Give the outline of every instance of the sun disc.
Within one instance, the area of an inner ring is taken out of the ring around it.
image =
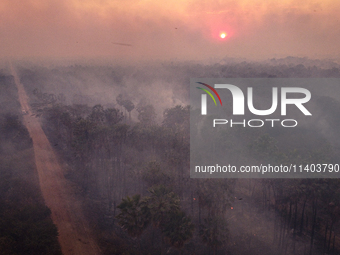
[[[223,32],[224,33],[220,33],[220,38],[224,39],[227,35],[227,34]]]

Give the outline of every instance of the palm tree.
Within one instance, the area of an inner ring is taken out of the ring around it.
[[[171,214],[178,212],[180,208],[180,201],[177,195],[164,186],[163,185],[160,185],[149,188],[149,192],[152,194],[148,201],[148,205],[152,216],[152,220],[154,224],[154,226],[160,228],[161,230],[168,220]],[[163,237],[161,237],[161,254],[163,254],[163,248],[164,242]]]
[[[104,110],[104,113],[107,124],[112,126],[118,123],[123,120],[123,114],[120,110],[113,108],[109,108]]]
[[[129,119],[131,122],[131,112],[135,107],[132,101],[131,101],[127,99],[123,101],[123,105],[126,110],[128,111],[129,115]]]
[[[121,203],[118,207],[121,211],[116,217],[120,226],[127,231],[130,236],[138,238],[139,249],[141,252],[141,246],[140,237],[149,224],[151,220],[151,216],[150,211],[147,205],[147,199],[141,199],[141,196],[139,194],[132,196],[131,199],[128,195],[126,199],[122,199]]]
[[[150,194],[151,192],[151,197],[149,198],[148,205],[150,209],[151,215],[152,213],[152,219],[156,227],[160,227],[167,219],[170,213],[179,211],[180,207],[180,201],[177,195],[164,186],[162,185],[157,185],[159,186],[151,187],[149,190]]]
[[[101,124],[103,123],[105,118],[104,107],[102,105],[98,104],[93,107],[90,116],[89,114],[89,119],[95,123],[97,124]]]
[[[171,245],[181,250],[181,249],[184,245],[185,242],[189,240],[192,236],[193,234],[194,226],[189,217],[187,217],[183,211],[174,211],[173,213],[172,211],[166,221],[162,223],[161,230],[164,235],[169,241]]]

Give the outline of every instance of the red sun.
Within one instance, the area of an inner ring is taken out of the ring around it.
[[[225,32],[221,32],[219,36],[220,36],[221,39],[225,39],[226,38],[228,34]]]
[[[234,37],[235,33],[233,28],[225,24],[221,25],[219,24],[212,24],[210,30],[210,39],[216,43],[221,43],[223,44],[227,42]]]

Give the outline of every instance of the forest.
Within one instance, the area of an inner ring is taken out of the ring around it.
[[[256,63],[226,60],[217,64],[177,63],[164,63],[130,66],[104,65],[42,66],[23,63],[19,69],[19,77],[29,96],[34,116],[40,119],[43,129],[56,152],[68,166],[65,177],[77,185],[82,200],[82,207],[103,254],[251,254],[255,255],[292,254],[315,255],[340,253],[340,180],[336,179],[198,179],[190,178],[190,132],[189,77],[264,78],[340,78],[339,66],[336,62],[293,58],[288,58]],[[1,194],[1,216],[0,229],[2,251],[9,249],[7,239],[13,242],[26,242],[11,246],[26,249],[42,249],[30,254],[61,254],[55,238],[57,233],[49,217],[50,212],[43,204],[40,195],[29,195],[39,193],[34,168],[30,139],[20,119],[21,113],[10,76],[2,75],[2,93],[10,94],[11,100],[2,98],[1,137]],[[309,162],[336,162],[339,152],[338,130],[340,101],[320,97],[318,103],[323,107],[320,116],[329,125],[326,134],[316,127],[310,130],[301,129],[293,148],[284,144],[290,132],[273,132],[267,129],[255,132],[248,129],[238,129],[232,134],[222,130],[219,134],[222,148],[226,143],[234,149],[237,143],[243,145],[235,150],[230,150],[229,158],[248,159],[277,163],[298,161]],[[39,227],[44,229],[44,237],[37,236],[40,246],[35,245],[36,240],[20,240],[17,231],[33,231],[40,234]],[[11,251],[0,254],[28,254],[21,251]],[[212,146],[207,141],[201,140],[201,146]],[[22,175],[33,181],[27,185]],[[15,228],[5,224],[21,224]]]

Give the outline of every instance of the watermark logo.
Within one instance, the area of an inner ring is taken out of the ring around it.
[[[303,115],[308,116],[312,115],[310,111],[306,108],[305,104],[309,102],[311,98],[311,93],[308,89],[300,87],[275,87],[267,86],[265,87],[266,93],[271,92],[270,96],[256,98],[254,101],[254,91],[257,87],[247,87],[242,89],[238,86],[231,84],[224,84],[216,83],[212,86],[202,82],[195,82],[206,87],[207,88],[197,87],[196,88],[206,92],[201,95],[201,115],[208,115],[208,108],[207,95],[210,96],[216,107],[218,102],[215,98],[216,95],[222,107],[223,106],[221,97],[219,93],[223,95],[231,94],[232,98],[232,116],[240,116],[245,115],[245,109],[246,105],[249,113],[258,116],[269,116],[275,113],[279,108],[281,116],[287,116],[287,106],[290,105],[297,108]],[[213,124],[213,128],[217,125],[224,125],[228,123],[232,126],[235,125],[240,125],[252,127],[262,127],[267,121],[273,128],[275,122],[279,121],[283,127],[294,127],[298,125],[297,120],[293,119],[279,120],[281,119],[253,119],[247,120],[245,119],[240,122],[220,118],[218,119],[214,119]],[[266,107],[266,109],[259,109],[254,106],[257,100],[261,101],[271,102],[270,107]],[[216,109],[210,109],[211,112],[216,113]],[[293,123],[290,125],[286,124],[288,123]],[[216,90],[218,88],[219,94]]]
[[[336,120],[337,110],[340,106],[340,78],[272,78],[268,77],[260,78],[190,78],[190,176],[194,178],[339,178],[339,158],[336,150],[340,145],[338,124]]]
[[[294,87],[281,87],[281,115],[286,115],[286,109],[288,104],[294,105],[305,115],[312,115],[306,108],[303,104],[307,103],[311,99],[311,95],[310,91],[304,88]],[[214,87],[220,89],[227,89],[231,92],[233,100],[233,115],[245,115],[244,105],[245,107],[245,98],[243,93],[241,89],[235,85],[227,84],[215,84]],[[253,88],[248,86],[247,91],[247,103],[249,111],[254,114],[260,116],[269,115],[275,112],[277,108],[278,104],[278,88],[273,86],[272,91],[272,104],[270,108],[265,110],[259,110],[254,107],[253,98]],[[201,115],[207,115],[207,99],[206,94],[202,94],[201,99]],[[220,97],[214,88],[207,84],[199,82],[197,82],[211,89],[217,96],[222,106],[222,102]],[[294,94],[302,94],[305,96],[302,98],[287,98],[287,94]],[[212,94],[208,90],[197,87],[205,92],[210,95],[216,105],[216,101]]]

